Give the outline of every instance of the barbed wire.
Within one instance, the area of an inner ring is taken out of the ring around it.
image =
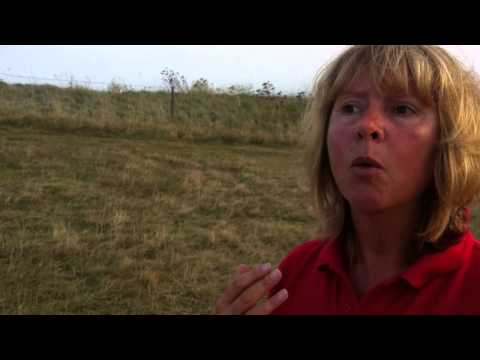
[[[0,76],[8,77],[13,78],[21,78],[29,80],[48,81],[60,82],[64,82],[70,84],[76,84],[97,85],[110,86],[114,84],[127,86],[125,87],[129,88],[136,89],[153,90],[160,90],[164,88],[160,86],[155,86],[135,85],[124,83],[120,81],[113,79],[110,83],[92,81],[88,80],[84,81],[80,80],[77,80],[72,77],[71,79],[53,78],[45,78],[34,76],[30,76],[15,74],[0,73]]]
[[[25,75],[15,74],[0,72],[0,77],[18,78],[25,79],[32,81],[33,80],[55,82],[63,82],[69,84],[70,86],[74,86],[78,84],[84,84],[88,87],[94,85],[103,85],[107,90],[109,86],[113,86],[118,85],[122,87],[124,86],[126,90],[149,90],[153,91],[170,90],[165,88],[165,86],[157,86],[135,85],[129,84],[116,79],[112,79],[109,83],[105,82],[101,82],[86,80],[83,81],[74,79],[73,76],[69,79],[55,78],[46,78],[35,76],[29,76]],[[296,94],[305,94],[305,91],[300,91]],[[264,85],[269,83],[269,82],[262,84]],[[256,92],[263,90],[260,89]]]

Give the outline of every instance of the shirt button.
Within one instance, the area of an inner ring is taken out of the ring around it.
[[[351,306],[347,304],[346,306],[345,304],[345,312],[348,313],[351,311]]]

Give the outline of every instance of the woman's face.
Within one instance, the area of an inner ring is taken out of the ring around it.
[[[436,112],[433,108],[421,103],[414,95],[381,96],[376,92],[367,74],[363,73],[340,93],[334,105],[331,115],[327,138],[328,153],[333,176],[340,191],[354,209],[366,211],[380,211],[399,206],[413,204],[432,179],[438,128],[438,122]]]

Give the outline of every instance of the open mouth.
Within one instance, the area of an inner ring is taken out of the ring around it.
[[[378,162],[372,158],[368,157],[358,157],[353,161],[351,166],[354,167],[366,168],[366,169],[370,168],[374,168],[383,169],[383,166]]]

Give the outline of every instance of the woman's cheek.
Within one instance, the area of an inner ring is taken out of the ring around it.
[[[343,153],[348,147],[346,136],[346,131],[342,131],[342,130],[337,124],[332,124],[329,129],[328,134],[327,140],[329,155],[330,162],[332,169],[340,163]]]

